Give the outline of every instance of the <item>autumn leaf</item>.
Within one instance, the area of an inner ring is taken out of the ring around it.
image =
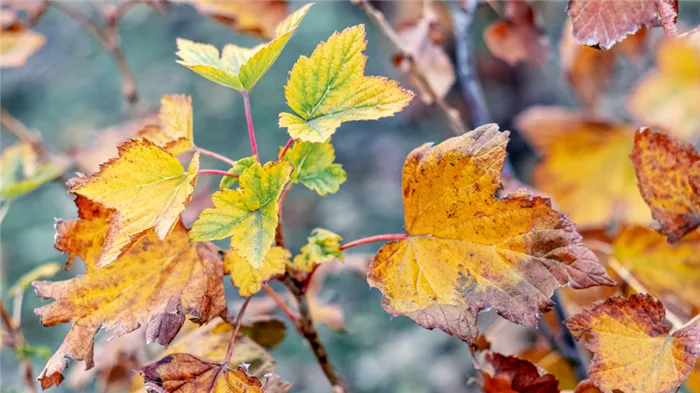
[[[43,298],[56,298],[55,302],[35,310],[45,327],[71,321],[73,325],[60,348],[56,351],[39,378],[44,389],[59,384],[63,379],[62,373],[68,365],[65,357],[85,361],[88,369],[93,366],[93,339],[100,328],[111,331],[116,337],[129,333],[143,325],[147,327],[146,334],[147,342],[155,341],[166,346],[176,335],[188,314],[201,323],[208,321],[226,309],[223,285],[223,268],[214,248],[204,243],[188,243],[187,230],[178,222],[173,231],[162,241],[154,230],[149,230],[141,240],[113,263],[99,269],[92,268],[88,265],[87,273],[67,281],[55,282],[38,281],[33,284],[39,296]]]
[[[285,154],[284,159],[293,165],[294,169],[291,175],[291,181],[294,183],[300,183],[322,196],[335,193],[339,190],[341,184],[345,182],[347,175],[340,164],[334,163],[335,157],[335,151],[330,141],[323,143],[317,143],[297,141],[291,149]]]
[[[403,109],[413,97],[413,93],[399,87],[397,83],[386,78],[374,76],[364,76],[366,57],[362,52],[366,49],[365,29],[363,24],[345,29],[342,33],[335,32],[327,41],[318,45],[310,57],[302,56],[293,67],[285,91],[287,103],[296,114],[280,113],[278,126],[288,128],[288,132],[293,138],[308,142],[325,142],[345,121],[372,120],[393,115]]]
[[[27,287],[30,286],[33,281],[44,278],[49,278],[53,276],[62,269],[58,263],[48,263],[39,266],[33,269],[29,272],[21,276],[12,287],[9,288],[7,295],[11,297],[21,296]]]
[[[534,186],[551,196],[554,202],[580,228],[597,228],[608,225],[612,220],[644,225],[652,222],[649,210],[639,193],[629,155],[632,150],[635,129],[628,126],[602,120],[556,107],[532,107],[516,117],[516,123],[519,130],[534,146],[543,157],[534,170],[533,177]]]
[[[226,189],[233,188],[238,182],[238,177],[242,175],[244,171],[252,166],[257,162],[257,158],[255,156],[251,156],[235,161],[234,165],[227,172],[237,177],[227,176],[223,176],[220,182],[220,189]]]
[[[186,2],[191,3],[199,13],[207,15],[237,31],[252,34],[261,38],[271,39],[275,37],[275,32],[276,26],[284,20],[287,14],[286,1],[276,0],[240,0],[236,1],[224,0],[186,0]]]
[[[591,46],[599,46],[605,49],[609,49],[617,42],[623,41],[628,34],[632,34],[644,26],[651,28],[661,26],[661,19],[659,15],[658,2],[672,3],[677,15],[678,5],[678,0],[638,0],[618,1],[596,0],[569,0],[567,12],[573,24],[573,35],[579,43]]]
[[[683,38],[665,40],[659,47],[656,59],[658,68],[644,75],[628,97],[627,108],[629,112],[646,125],[661,127],[672,135],[694,143],[700,136],[700,33],[696,32]]]
[[[403,169],[403,193],[407,238],[384,245],[373,260],[367,275],[369,284],[381,290],[384,296],[383,306],[391,315],[407,315],[426,329],[438,328],[465,341],[473,342],[478,335],[476,320],[480,309],[492,308],[509,321],[535,327],[540,312],[548,311],[553,305],[549,298],[556,288],[567,284],[575,288],[614,284],[593,253],[582,245],[580,236],[565,215],[551,208],[549,199],[518,191],[501,198],[493,197],[500,186],[500,176],[505,158],[508,132],[499,132],[497,124],[489,124],[433,147],[427,143],[409,154]]]
[[[190,97],[181,95],[166,95],[161,98],[160,121],[160,126],[150,125],[139,131],[138,136],[149,140],[173,155],[177,156],[194,148],[193,137],[193,113],[191,99]]]
[[[478,354],[475,359],[475,365],[481,372],[483,379],[483,384],[482,388],[485,393],[559,393],[558,382],[554,376],[539,368],[529,361],[510,356],[505,356],[498,353],[490,352],[483,352]]]
[[[100,256],[110,226],[110,222],[115,210],[106,209],[101,205],[93,202],[82,196],[78,195],[75,200],[78,211],[78,220],[68,220],[56,219],[55,249],[69,255],[66,265],[66,269],[70,268],[76,256],[80,256],[89,271],[97,268]]]
[[[490,24],[484,31],[484,41],[493,55],[513,66],[521,62],[541,67],[548,60],[550,49],[549,39],[536,23],[533,9],[527,2],[520,0],[512,0],[505,3],[503,13],[504,19]]]
[[[70,192],[83,196],[108,208],[116,211],[109,221],[109,227],[97,267],[104,266],[112,262],[142,237],[148,229],[153,228],[160,239],[164,239],[174,226],[188,203],[197,180],[197,172],[199,165],[199,154],[195,153],[186,172],[174,156],[147,140],[132,140],[119,147],[119,157],[102,164],[100,171],[90,176],[73,179],[70,185]]]
[[[295,256],[293,263],[294,267],[303,271],[310,272],[316,265],[337,259],[343,261],[343,255],[339,248],[342,237],[332,232],[322,228],[315,228],[307,239],[307,244],[303,246],[299,255]]]
[[[691,234],[678,243],[669,244],[663,236],[645,227],[628,227],[621,230],[615,239],[613,257],[629,271],[655,296],[683,309],[687,313],[692,314],[694,310],[700,310],[700,234],[696,233]]]
[[[648,129],[643,129],[635,135],[635,142],[631,157],[637,176],[640,192],[651,209],[652,216],[661,223],[661,232],[665,234],[672,243],[680,240],[683,236],[697,228],[700,223],[700,158],[693,145],[674,138],[662,133],[655,133]]]
[[[198,43],[183,39],[177,39],[178,50],[177,55],[182,59],[177,62],[206,78],[221,85],[241,91],[250,91],[259,80],[276,61],[294,32],[313,4],[307,4],[286,18],[275,30],[275,38],[270,42],[251,48],[244,48],[230,43],[224,47],[220,57],[218,49],[211,45]]]
[[[0,198],[7,200],[13,200],[29,193],[35,190],[42,185],[59,177],[66,170],[63,166],[56,164],[43,162],[39,162],[37,155],[31,145],[27,143],[22,143],[6,148],[0,157]]]
[[[700,352],[700,328],[695,323],[682,328],[669,335],[670,325],[665,319],[665,311],[662,303],[645,294],[636,294],[627,299],[616,297],[594,304],[590,309],[567,320],[566,325],[577,340],[587,334],[587,346],[595,355],[589,368],[589,378],[603,393],[610,393],[614,390],[620,390],[626,393],[669,393],[675,391],[688,376]]]
[[[140,371],[144,376],[147,391],[158,393],[170,393],[175,391],[185,393],[260,393],[267,392],[267,385],[274,376],[268,375],[261,380],[249,374],[245,366],[240,366],[234,369],[229,368],[228,365],[207,362],[199,358],[188,354],[178,353],[166,357],[145,367]]]
[[[204,210],[190,231],[190,240],[195,241],[218,240],[231,237],[231,248],[247,263],[255,270],[262,270],[264,260],[274,241],[275,232],[278,222],[278,200],[292,172],[292,166],[286,162],[270,162],[262,166],[257,162],[240,175],[240,188],[235,190],[221,190],[211,196],[216,208]]]
[[[3,39],[0,42],[0,68],[8,68],[23,67],[29,58],[42,48],[47,38],[41,33],[28,29],[21,24],[17,23],[13,23],[8,26],[2,26],[2,35]]]
[[[224,267],[227,274],[229,274],[234,285],[239,288],[239,294],[243,297],[248,297],[258,292],[262,287],[262,283],[277,275],[284,274],[287,263],[290,261],[291,253],[287,250],[281,247],[274,247],[268,250],[261,265],[257,268],[239,254],[235,247],[227,253],[224,259]]]

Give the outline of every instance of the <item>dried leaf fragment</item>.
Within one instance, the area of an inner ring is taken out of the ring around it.
[[[526,360],[510,356],[505,356],[498,353],[490,352],[483,352],[478,354],[476,361],[476,365],[480,369],[483,379],[483,384],[482,388],[485,393],[510,393],[514,392],[523,393],[559,393],[558,382],[555,377]]]
[[[510,0],[504,4],[504,20],[491,23],[484,31],[484,40],[491,53],[496,57],[505,61],[512,66],[516,65],[521,62],[537,66],[541,66],[547,61],[550,50],[550,44],[548,38],[536,23],[534,11],[528,3],[522,0]]]
[[[115,210],[105,209],[102,205],[93,202],[85,197],[78,195],[74,201],[78,209],[78,220],[68,220],[56,219],[56,231],[54,248],[69,255],[66,265],[66,269],[70,268],[76,256],[80,256],[89,271],[97,268],[100,255],[110,226],[109,222]]]
[[[593,305],[590,309],[567,320],[566,324],[576,339],[580,339],[585,334],[589,334],[586,345],[595,355],[589,368],[589,378],[603,393],[610,393],[614,390],[619,390],[629,393],[667,393],[675,391],[688,376],[700,352],[700,327],[694,324],[684,327],[669,335],[670,325],[665,319],[665,311],[662,303],[645,294],[636,294],[627,299],[620,297],[613,297]]]
[[[410,153],[403,167],[403,193],[407,238],[384,245],[373,260],[367,275],[369,284],[381,290],[384,296],[383,306],[391,315],[407,315],[426,329],[438,328],[465,341],[472,342],[478,337],[477,316],[480,310],[490,307],[510,321],[529,326],[536,325],[539,314],[552,308],[550,297],[556,288],[568,284],[575,288],[614,284],[593,253],[582,245],[580,236],[565,215],[553,209],[549,200],[520,191],[501,198],[493,197],[500,185],[500,175],[506,154],[507,132],[500,132],[496,124],[489,124],[433,147],[427,143]]]
[[[160,122],[159,126],[150,125],[139,131],[138,136],[149,140],[175,156],[179,155],[194,148],[193,137],[193,113],[191,97],[182,95],[164,95],[161,100],[161,105],[159,118]]]

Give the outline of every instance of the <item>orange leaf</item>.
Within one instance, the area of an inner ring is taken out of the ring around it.
[[[71,321],[73,325],[61,346],[50,360],[39,378],[44,389],[63,381],[62,373],[68,365],[65,356],[85,361],[88,369],[93,366],[93,339],[100,328],[112,331],[114,336],[120,336],[133,331],[143,325],[147,325],[146,336],[147,342],[156,341],[165,346],[174,338],[189,314],[202,324],[226,310],[223,285],[223,267],[215,251],[207,243],[189,243],[187,230],[178,222],[174,229],[164,240],[160,240],[153,230],[147,232],[146,236],[115,262],[101,269],[88,268],[87,274],[66,281],[58,282],[37,281],[33,283],[38,295],[44,298],[56,298],[55,302],[35,310],[45,327]]]
[[[500,185],[500,176],[505,157],[508,132],[499,132],[497,124],[489,124],[433,147],[427,143],[409,154],[403,169],[403,193],[407,238],[384,245],[375,257],[368,271],[368,284],[381,290],[384,296],[384,308],[393,315],[407,315],[426,329],[438,328],[471,343],[478,335],[476,320],[480,310],[490,307],[510,321],[529,326],[535,326],[540,313],[553,307],[550,297],[555,289],[566,284],[576,288],[613,284],[593,253],[584,247],[572,223],[561,213],[551,208],[550,200],[519,191],[502,198],[493,197]]]
[[[536,187],[551,196],[556,204],[582,229],[604,227],[612,221],[621,221],[647,225],[652,220],[649,210],[639,192],[635,181],[634,170],[629,159],[633,144],[634,129],[625,125],[604,121],[558,107],[531,107],[517,117],[516,124],[521,132],[544,157],[534,170],[533,182]]]
[[[643,129],[635,135],[635,142],[631,157],[637,175],[640,192],[651,209],[653,217],[661,223],[661,232],[665,234],[672,243],[680,240],[683,236],[697,228],[700,223],[700,158],[693,145],[674,138],[662,133],[655,133],[648,129]]]
[[[688,376],[700,352],[700,326],[694,324],[684,327],[669,335],[670,325],[665,319],[665,311],[662,304],[649,295],[639,294],[626,299],[619,297],[610,298],[567,320],[566,324],[577,340],[587,334],[587,348],[596,353],[589,368],[589,378],[603,393],[610,393],[614,390],[620,390],[626,393],[669,393],[675,391]]]
[[[522,62],[538,66],[542,66],[548,59],[550,47],[549,39],[536,24],[533,8],[523,0],[509,0],[504,7],[504,20],[491,23],[484,31],[484,39],[487,46],[494,56],[505,61],[512,66]]]
[[[286,1],[279,0],[180,0],[178,1],[190,3],[196,8],[199,13],[206,15],[230,27],[232,30],[251,34],[261,38],[270,39],[275,37],[275,30],[279,23],[283,21],[287,15]]]
[[[71,266],[76,256],[80,256],[85,263],[88,270],[93,270],[97,268],[97,264],[109,227],[109,222],[114,212],[82,196],[78,195],[75,200],[79,216],[78,220],[67,220],[56,219],[55,249],[70,255],[66,264],[66,270]]]
[[[479,368],[484,379],[483,384],[483,392],[488,393],[559,393],[558,382],[555,377],[526,360],[519,359],[515,357],[507,356],[492,352],[479,353],[475,358],[477,367]]]

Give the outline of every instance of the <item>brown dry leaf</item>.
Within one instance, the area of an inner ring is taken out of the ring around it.
[[[548,38],[536,23],[534,9],[524,0],[508,0],[503,7],[503,20],[491,23],[484,31],[484,39],[487,46],[494,56],[505,61],[513,67],[521,62],[541,67],[547,60],[550,52],[550,43]]]
[[[399,39],[406,44],[406,48],[416,62],[419,68],[429,83],[431,88],[440,98],[444,98],[456,81],[456,76],[453,64],[443,47],[446,32],[439,22],[438,17],[431,7],[426,10],[421,18],[416,22],[404,24],[397,29]],[[404,72],[409,72],[408,60],[397,54],[394,59],[394,64]],[[425,104],[432,104],[434,98],[424,91],[420,91],[420,97]],[[416,80],[412,73],[408,73],[413,85],[420,89],[422,83]]]
[[[180,2],[190,3],[200,13],[208,16],[230,27],[232,30],[250,34],[266,39],[270,39],[275,37],[275,28],[284,20],[287,15],[286,1],[278,0],[176,0]]]
[[[667,38],[659,47],[656,56],[657,68],[643,76],[628,98],[627,109],[644,125],[661,127],[672,135],[694,143],[700,138],[700,29],[695,32],[676,39]]]
[[[581,381],[576,387],[574,391],[574,393],[601,393],[600,389],[597,388],[593,382],[592,382],[588,379]]]
[[[62,373],[68,365],[67,357],[77,360],[84,360],[88,369],[93,367],[93,340],[100,327],[111,331],[116,337],[129,333],[145,324],[147,342],[155,341],[166,346],[176,335],[188,314],[203,324],[226,310],[223,285],[223,266],[212,246],[205,243],[189,243],[187,230],[178,222],[174,229],[163,241],[152,230],[142,239],[114,263],[99,269],[87,265],[87,273],[70,280],[55,282],[38,281],[33,284],[39,296],[46,298],[56,298],[55,302],[35,310],[45,327],[71,321],[73,325],[61,346],[50,360],[39,378],[44,389],[59,384],[63,379]]]
[[[533,174],[534,186],[551,196],[555,204],[574,221],[579,229],[607,227],[613,220],[645,225],[651,222],[651,215],[637,187],[633,168],[629,158],[634,139],[634,129],[628,126],[605,121],[557,107],[532,107],[517,116],[516,123],[520,131],[536,148],[544,158],[536,167]]]
[[[409,154],[403,169],[403,193],[407,238],[384,245],[373,260],[368,273],[368,284],[381,290],[384,296],[383,306],[391,315],[407,315],[426,329],[438,328],[471,343],[478,336],[477,315],[482,309],[492,308],[509,321],[535,327],[540,312],[548,311],[553,305],[550,298],[556,288],[568,284],[575,288],[614,284],[593,254],[581,244],[581,238],[565,215],[553,209],[549,200],[520,191],[501,198],[493,197],[500,185],[501,172],[505,158],[508,132],[499,132],[497,124],[489,124],[433,147],[427,143]]]
[[[144,376],[147,391],[157,393],[170,393],[174,392],[183,393],[261,393],[268,392],[269,384],[277,382],[275,376],[268,374],[262,380],[250,374],[245,366],[239,366],[234,369],[220,363],[211,363],[189,354],[177,353],[166,357],[144,367],[140,371]],[[288,391],[289,384],[286,389],[274,390],[280,393]]]
[[[577,340],[586,336],[586,345],[595,355],[589,368],[589,378],[603,393],[610,393],[614,390],[620,390],[626,393],[667,393],[674,392],[688,376],[700,352],[700,326],[692,324],[682,328],[669,335],[671,326],[665,319],[665,311],[662,304],[649,295],[639,294],[626,299],[619,297],[610,298],[604,302],[594,304],[590,309],[567,320],[566,325]]]
[[[109,222],[114,212],[82,196],[78,195],[74,201],[78,209],[78,220],[68,220],[56,219],[56,225],[55,248],[69,256],[66,265],[66,269],[70,268],[76,256],[80,256],[85,263],[88,270],[93,270],[97,268],[97,264],[109,227]]]
[[[653,132],[649,129],[643,129],[635,135],[635,142],[631,157],[637,176],[640,192],[651,209],[652,215],[661,225],[660,231],[665,234],[670,242],[676,242],[700,225],[700,156],[692,145],[662,133]]]
[[[485,352],[477,355],[475,360],[476,366],[481,372],[483,379],[483,392],[488,393],[559,393],[558,382],[555,377],[526,360],[521,359],[492,352]]]
[[[45,43],[46,37],[41,33],[28,29],[18,22],[14,23],[13,19],[7,17],[12,13],[3,12],[3,19],[0,44],[0,68],[6,68],[21,67],[25,65],[29,57],[35,54]]]
[[[696,310],[700,310],[700,233],[694,232],[676,244],[669,244],[663,236],[648,228],[635,226],[622,229],[618,234],[614,244],[614,256],[616,260],[635,276],[651,294],[664,301],[667,306],[673,305],[692,317]]]
[[[599,46],[609,50],[615,43],[624,40],[627,35],[634,33],[644,26],[651,28],[661,26],[661,20],[658,9],[658,2],[672,3],[671,8],[675,10],[677,16],[678,0],[631,0],[619,1],[597,0],[569,0],[567,9],[567,13],[571,19],[573,26],[573,35],[579,43],[591,46]]]
[[[544,336],[539,336],[534,345],[526,351],[519,354],[518,358],[531,362],[532,364],[554,376],[559,383],[558,387],[563,390],[572,389],[576,387],[577,381],[576,373],[567,359],[561,356],[557,351],[552,349],[550,344]],[[543,316],[547,318],[555,313],[548,313]],[[555,334],[559,334],[557,330],[554,330]]]

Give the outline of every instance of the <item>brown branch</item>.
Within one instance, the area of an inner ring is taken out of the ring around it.
[[[2,302],[0,302],[0,317],[3,323],[6,327],[7,331],[10,336],[11,342],[9,344],[13,349],[24,347],[26,344],[23,334],[22,334],[20,326],[13,321],[9,313]],[[37,391],[35,381],[33,376],[33,372],[31,359],[25,359],[21,364],[24,380],[31,393],[36,393]]]
[[[252,298],[250,296],[245,299],[239,311],[235,322],[233,334],[229,343],[225,357],[222,363],[226,367],[230,361],[232,355],[236,340],[240,330],[244,313],[250,302]]]
[[[353,3],[366,13],[384,36],[394,47],[395,52],[403,58],[407,60],[409,67],[409,72],[414,78],[417,83],[420,90],[425,92],[437,105],[445,117],[450,127],[455,135],[461,135],[467,131],[457,110],[446,104],[442,97],[437,94],[427,78],[417,63],[412,53],[404,47],[404,44],[396,32],[386,19],[383,13],[370,4],[367,0],[352,0]]]
[[[100,42],[105,49],[115,60],[122,76],[122,93],[126,101],[129,105],[134,106],[138,103],[139,99],[134,76],[128,64],[120,47],[116,25],[119,19],[115,18],[115,22],[107,23],[107,27],[101,27],[91,19],[77,9],[63,1],[49,1],[48,4],[57,9],[70,16],[78,22],[96,39]],[[124,11],[128,10],[131,6],[130,4]],[[123,12],[119,17],[123,16]]]

